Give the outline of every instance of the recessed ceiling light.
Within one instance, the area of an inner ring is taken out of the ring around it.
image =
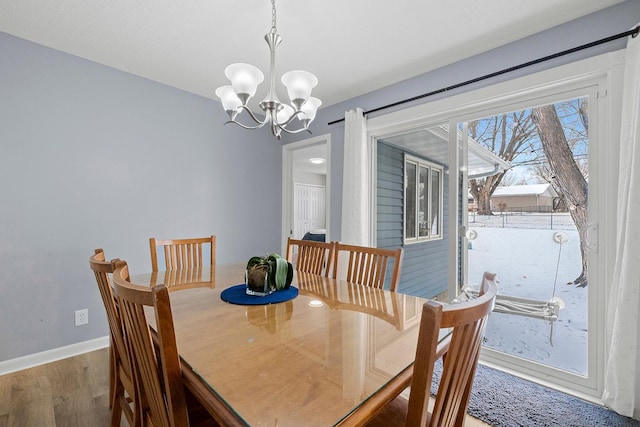
[[[310,158],[309,161],[310,163],[315,164],[322,164],[326,161],[325,160],[324,158]]]
[[[312,307],[320,307],[324,305],[324,303],[322,301],[318,300],[313,300],[309,302],[308,305]]]

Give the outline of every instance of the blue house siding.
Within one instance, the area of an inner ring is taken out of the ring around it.
[[[443,239],[403,246],[403,211],[404,183],[404,171],[403,150],[382,142],[377,143],[377,246],[384,248],[395,248],[404,246],[404,255],[400,282],[397,291],[412,295],[429,298],[447,290],[448,261],[447,246],[448,220],[447,183],[445,179],[444,186]]]
[[[403,216],[402,204],[404,191],[403,186],[404,177],[403,172],[403,161],[402,152],[396,149],[392,149],[389,145],[380,143],[378,147],[377,176],[377,246],[387,248],[396,248],[402,246],[403,226],[402,220]]]

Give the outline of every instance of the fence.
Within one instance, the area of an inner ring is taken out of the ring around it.
[[[533,213],[552,213],[553,209],[552,206],[525,206],[521,207],[508,207],[504,213],[512,214]]]
[[[474,211],[468,213],[468,221],[469,227],[517,228],[536,229],[565,230],[576,230],[575,225],[569,213],[564,212],[560,213],[551,211],[547,212],[528,212],[520,209],[514,211],[510,210],[505,212],[494,212],[493,215],[479,215]]]

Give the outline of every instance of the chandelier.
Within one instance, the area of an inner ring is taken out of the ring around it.
[[[320,99],[310,96],[312,89],[318,82],[317,78],[311,73],[299,70],[290,71],[282,75],[281,81],[286,86],[291,105],[284,104],[278,98],[275,86],[275,55],[277,46],[281,43],[282,39],[277,33],[275,0],[271,0],[272,6],[272,24],[271,31],[264,36],[270,50],[270,61],[269,92],[259,105],[265,115],[264,120],[259,120],[247,106],[249,99],[255,95],[258,85],[265,79],[263,74],[257,67],[243,63],[230,64],[225,70],[226,77],[231,81],[231,85],[221,86],[214,92],[221,100],[222,106],[231,119],[224,123],[234,123],[246,129],[258,129],[270,123],[272,134],[280,140],[282,131],[289,133],[296,133],[304,131],[311,133],[308,128],[321,104]],[[253,125],[245,125],[235,119],[244,111],[253,121]],[[294,121],[298,123],[298,128],[294,130],[288,128]]]

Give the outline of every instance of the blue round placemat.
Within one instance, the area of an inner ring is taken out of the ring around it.
[[[246,284],[242,284],[236,285],[222,291],[220,296],[223,301],[233,304],[244,305],[262,305],[271,304],[289,301],[298,295],[298,288],[291,286],[287,289],[274,292],[266,296],[255,296],[246,294]]]

